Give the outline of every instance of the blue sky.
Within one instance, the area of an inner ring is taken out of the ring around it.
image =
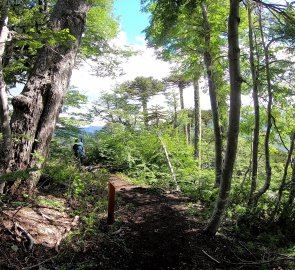
[[[121,26],[123,31],[127,33],[128,41],[130,43],[136,43],[136,36],[140,36],[144,37],[144,33],[140,33],[148,26],[149,20],[149,16],[147,13],[143,13],[139,10],[141,9],[140,0],[115,0],[114,4],[115,10],[114,9],[115,15],[120,17]]]

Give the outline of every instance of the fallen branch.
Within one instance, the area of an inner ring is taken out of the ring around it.
[[[176,191],[181,191],[177,181],[175,173],[169,157],[169,154],[165,145],[160,136],[158,135],[159,140],[164,151],[167,163],[171,174],[176,187]]]
[[[216,259],[207,253],[206,251],[202,250],[203,253],[209,258],[217,264],[220,264],[220,262]]]

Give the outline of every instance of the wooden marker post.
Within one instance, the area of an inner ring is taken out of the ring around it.
[[[114,221],[114,217],[115,203],[115,189],[114,185],[110,182],[109,181],[108,188],[108,212],[107,223],[108,225],[112,225]]]

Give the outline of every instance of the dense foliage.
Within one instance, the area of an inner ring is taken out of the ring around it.
[[[241,107],[240,122],[233,125],[238,136],[237,154],[230,151],[234,140],[228,140],[233,122],[233,115],[228,114],[229,108],[238,104],[239,99],[231,99],[235,93],[228,66],[232,59],[226,56],[229,46],[226,19],[230,10],[227,1],[182,1],[144,0],[143,9],[151,14],[150,24],[146,31],[148,44],[159,49],[159,57],[175,64],[170,76],[160,81],[150,77],[139,77],[123,83],[106,93],[101,93],[100,97],[86,113],[80,113],[82,104],[86,105],[87,98],[74,89],[69,90],[63,109],[69,115],[60,118],[45,166],[41,171],[52,179],[55,184],[63,186],[64,195],[80,206],[76,208],[77,215],[90,205],[91,209],[84,217],[84,221],[91,230],[97,221],[96,215],[106,209],[105,188],[109,173],[117,173],[129,181],[142,185],[168,190],[180,190],[189,200],[190,213],[208,220],[219,205],[220,191],[225,180],[218,170],[224,171],[230,154],[234,156],[231,160],[234,165],[227,189],[221,229],[250,242],[258,241],[274,249],[285,248],[289,254],[294,255],[295,192],[294,125],[294,28],[295,22],[293,2],[286,5],[278,5],[255,1],[243,1],[240,5],[240,15],[239,36],[234,37],[240,42],[241,57],[234,57],[241,67],[241,90],[245,97],[254,101]],[[17,32],[7,44],[7,50],[4,59],[4,73],[7,84],[12,85],[26,80],[39,49],[47,44],[63,44],[73,39],[66,30],[54,33],[46,26],[51,7],[49,0],[45,9],[33,1],[23,1],[26,5],[12,5],[9,12],[11,30]],[[91,12],[80,52],[80,59],[90,58],[99,66],[99,56],[114,53],[107,41],[117,33],[117,24],[113,18],[111,1],[96,1]],[[183,90],[187,87],[206,78],[213,110],[200,111],[201,117],[197,118],[196,108],[183,108]],[[86,151],[86,159],[82,165],[74,158],[72,147],[75,139],[82,137]],[[100,131],[90,134],[83,133],[82,128],[95,117],[100,117],[105,124]],[[151,98],[163,94],[166,98],[165,108],[152,106]],[[199,203],[203,207],[202,211],[193,209],[193,203]],[[198,136],[199,144],[193,144]],[[220,164],[215,160],[218,154]],[[19,19],[21,13],[24,19]],[[95,167],[98,171],[91,171]]]

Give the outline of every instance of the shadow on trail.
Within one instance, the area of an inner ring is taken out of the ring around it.
[[[218,269],[214,261],[207,256],[204,252],[211,254],[216,258],[216,252],[219,258],[222,254],[221,250],[226,248],[223,239],[211,238],[202,234],[203,224],[196,219],[190,218],[185,211],[185,199],[176,195],[160,193],[156,190],[141,188],[135,188],[128,190],[121,190],[118,195],[117,213],[115,213],[116,222],[113,226],[117,229],[108,235],[111,237],[103,244],[104,256],[109,255],[107,256],[109,269]]]

